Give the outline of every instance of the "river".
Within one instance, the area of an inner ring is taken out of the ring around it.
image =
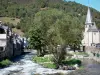
[[[100,63],[97,63],[96,61],[86,58],[84,59],[83,60],[83,64],[82,64],[84,67],[85,68],[72,72],[69,74],[67,75],[100,75]]]
[[[0,70],[0,75],[30,75],[39,74],[44,75],[51,74],[60,73],[64,73],[66,75],[66,74],[71,75],[100,75],[100,64],[92,60],[88,59],[83,59],[83,64],[84,68],[80,70],[74,71],[73,72],[69,71],[60,70],[52,69],[44,68],[40,65],[32,61],[32,57],[35,56],[36,56],[36,51],[32,51],[30,52],[26,52],[26,54],[19,56],[15,58],[14,57],[14,61],[13,59],[14,63],[8,67],[1,69]],[[69,73],[71,74],[68,74]]]
[[[1,69],[0,70],[0,75],[31,75],[38,74],[45,75],[49,74],[62,73],[66,74],[70,72],[72,71],[69,71],[59,70],[53,69],[43,68],[42,66],[32,61],[32,57],[35,56],[36,56],[36,51],[32,50],[34,51],[28,52],[26,54],[19,56],[15,58],[14,57],[14,61],[13,59],[14,63],[8,67]]]

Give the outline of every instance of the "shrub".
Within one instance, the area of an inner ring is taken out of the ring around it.
[[[7,60],[2,60],[0,63],[0,67],[6,67],[10,65],[11,65],[12,62],[10,60],[6,59]]]
[[[54,63],[55,63],[58,68],[60,64],[61,65],[63,60],[65,60],[66,56],[66,46],[64,45],[61,46],[60,44],[57,48],[56,46],[56,49],[52,50],[55,52],[52,52],[54,57],[52,58],[54,59],[52,59]]]
[[[73,65],[78,64],[79,66],[83,63],[79,60],[75,59],[72,59],[68,61],[64,61],[61,63],[68,65]]]

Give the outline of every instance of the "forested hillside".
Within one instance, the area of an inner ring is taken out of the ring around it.
[[[85,21],[87,9],[87,7],[78,3],[69,1],[67,2],[65,2],[61,0],[0,0],[0,17],[11,17],[20,19],[20,23],[17,24],[16,28],[21,29],[26,35],[26,36],[31,38],[31,47],[35,46],[35,48],[40,48],[46,45],[50,45],[65,44],[72,44],[70,45],[76,44],[74,45],[81,43],[82,35],[82,31],[84,28]],[[100,12],[92,8],[91,7],[91,11],[93,15],[93,18],[99,28],[100,28]],[[35,41],[35,43],[32,42]],[[57,39],[59,40],[56,40]]]
[[[32,19],[33,20],[35,13],[37,13],[39,11],[44,10],[48,10],[52,8],[53,10],[54,8],[65,12],[66,13],[70,14],[70,15],[75,17],[79,19],[80,19],[80,20],[84,25],[87,9],[87,7],[83,5],[79,4],[75,2],[64,2],[61,0],[0,0],[0,16],[3,17],[14,17],[22,19],[21,22],[22,23],[23,23],[22,21],[27,19],[27,23],[28,21],[28,20]],[[100,13],[97,11],[93,9],[92,10],[93,18],[96,22],[97,26],[100,27],[99,25],[100,23]],[[27,26],[26,24],[23,26]],[[24,30],[23,28],[22,30]]]

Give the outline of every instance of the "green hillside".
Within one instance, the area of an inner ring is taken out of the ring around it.
[[[16,26],[18,22],[19,24],[20,20],[21,19],[7,17],[0,17],[0,21],[2,21],[4,23],[8,23],[8,22]]]
[[[0,0],[0,16],[3,17],[1,16],[6,17],[22,18],[26,19],[24,18],[32,16],[30,17],[33,18],[36,12],[37,13],[39,11],[41,11],[41,8],[44,9],[46,8],[47,9],[53,8],[54,10],[54,8],[65,12],[65,13],[69,13],[73,16],[79,18],[81,18],[80,22],[81,21],[83,24],[85,21],[86,14],[87,10],[87,7],[83,5],[79,4],[75,2],[69,2],[71,1],[67,2],[63,2],[62,0]],[[96,10],[91,8],[91,9],[93,16],[94,22],[95,20],[97,25],[100,29],[100,12],[99,12]]]
[[[25,4],[30,3],[35,3],[37,1],[41,1],[41,0],[10,0],[17,3]],[[46,1],[54,3],[55,2],[56,3],[57,2],[61,2],[63,0],[43,0],[42,1]]]

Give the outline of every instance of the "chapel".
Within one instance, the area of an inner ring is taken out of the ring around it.
[[[82,45],[87,47],[88,46],[92,47],[91,46],[99,47],[100,45],[100,31],[97,27],[95,22],[93,20],[92,15],[90,9],[90,7],[88,7],[88,9],[85,23],[85,29],[83,33],[83,36]]]

